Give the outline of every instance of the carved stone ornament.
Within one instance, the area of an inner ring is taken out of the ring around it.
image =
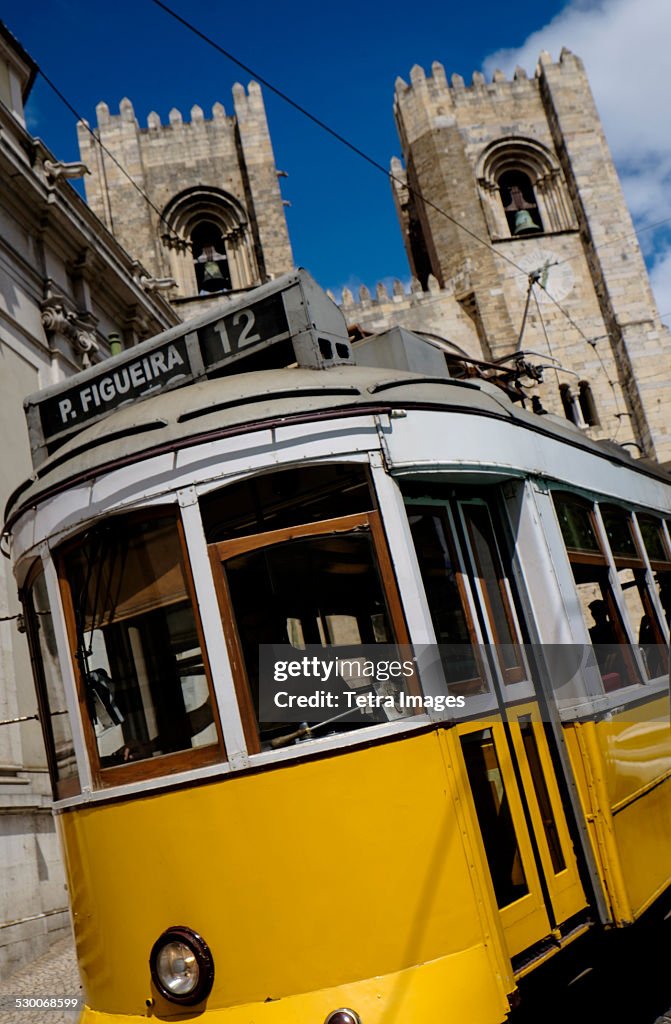
[[[41,303],[41,317],[44,328],[48,335],[60,334],[68,340],[76,360],[83,369],[91,365],[93,356],[100,350],[96,339],[94,319],[90,313],[77,310],[65,296],[52,293]]]
[[[44,162],[44,168],[46,175],[55,182],[61,178],[68,179],[82,178],[85,174],[91,174],[89,169],[83,162],[74,162],[68,163],[60,161],[54,161],[47,159]]]
[[[176,286],[176,281],[172,278],[155,278],[143,272],[135,271],[133,278],[134,282],[143,290],[148,293],[159,291],[166,291]]]

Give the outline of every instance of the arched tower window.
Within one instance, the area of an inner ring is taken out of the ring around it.
[[[476,169],[481,201],[490,235],[493,241],[577,229],[576,219],[563,175],[556,157],[544,146],[534,140],[517,136],[510,136],[491,143],[481,154]]]
[[[510,170],[501,174],[498,180],[498,185],[501,199],[511,235],[519,235],[537,233],[543,230],[543,225],[539,211],[532,182],[527,174],[518,170]]]
[[[181,296],[187,297],[248,288],[261,283],[246,212],[243,206],[236,198],[220,189],[204,186],[196,186],[175,196],[164,209],[161,224],[161,240],[170,251],[171,272],[178,285]]]

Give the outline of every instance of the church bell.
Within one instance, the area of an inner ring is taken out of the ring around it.
[[[513,235],[519,235],[540,231],[541,229],[533,220],[528,210],[524,209],[516,211],[515,217]]]
[[[213,292],[223,290],[226,286],[226,281],[222,274],[217,262],[213,261],[208,261],[204,263],[203,274],[202,289],[206,291]]]

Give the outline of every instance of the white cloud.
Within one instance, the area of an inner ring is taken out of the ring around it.
[[[497,66],[510,74],[517,63],[533,74],[540,50],[548,50],[556,60],[565,45],[583,59],[630,210],[638,227],[671,217],[671,134],[668,129],[671,88],[669,73],[669,40],[671,36],[671,4],[666,0],[573,0],[552,21],[529,36],[519,48],[498,51],[486,59],[483,69],[490,75]],[[667,283],[671,266],[671,251],[654,243],[654,232],[640,240],[647,254],[656,296],[662,312],[671,310],[671,284]]]

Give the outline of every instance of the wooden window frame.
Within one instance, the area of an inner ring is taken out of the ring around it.
[[[231,667],[248,753],[261,753],[260,735],[241,643],[236,623],[232,600],[224,568],[225,562],[239,555],[299,539],[341,534],[350,534],[357,530],[369,530],[372,541],[383,592],[386,601],[395,644],[402,646],[411,644],[398,588],[379,510],[372,510],[338,518],[303,524],[212,543],[208,548],[225,637],[231,662]],[[409,681],[411,692],[420,694],[417,678],[414,674]]]
[[[77,695],[93,783],[97,789],[158,778],[223,762],[227,759],[217,702],[188,553],[180,510],[176,504],[122,513],[107,518],[118,518],[135,523],[146,523],[161,519],[171,519],[176,527],[187,596],[191,603],[203,661],[218,742],[201,747],[194,747],[109,767],[101,766],[95,733],[90,717],[80,666],[77,657],[77,629],[70,583],[66,574],[65,563],[67,556],[82,545],[82,531],[75,537],[69,539],[53,553],[58,579],[74,673],[77,684]],[[92,525],[98,525],[102,519]]]

